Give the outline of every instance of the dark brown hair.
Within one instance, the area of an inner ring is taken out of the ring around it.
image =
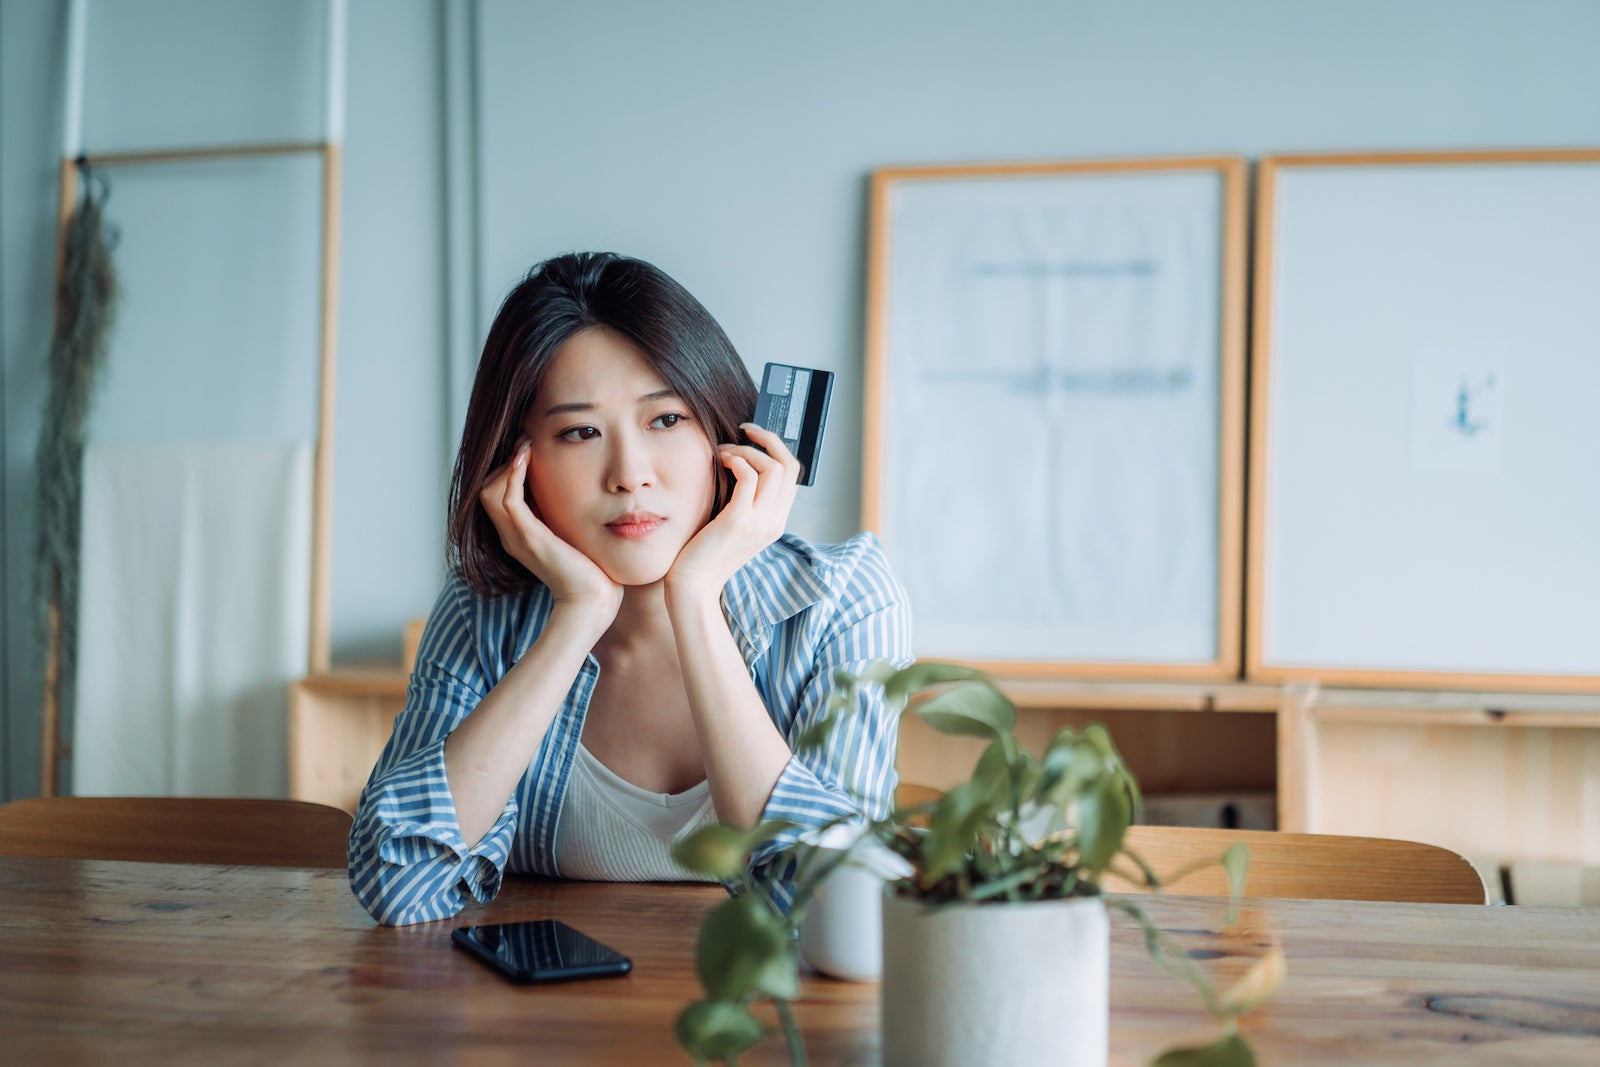
[[[478,497],[490,473],[510,460],[524,418],[559,347],[578,332],[599,327],[611,329],[633,344],[656,373],[680,395],[713,444],[740,440],[738,425],[753,416],[757,389],[736,351],[714,318],[687,290],[651,264],[612,253],[588,252],[560,255],[536,265],[503,301],[489,330],[473,385],[450,486],[447,549],[450,568],[480,595],[495,596],[524,591],[537,585],[537,580],[506,552]],[[729,478],[720,469],[713,514],[727,499]]]

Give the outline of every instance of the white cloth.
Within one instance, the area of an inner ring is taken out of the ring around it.
[[[85,454],[72,789],[77,794],[285,796],[287,685],[308,670],[312,483],[312,446],[307,443],[198,442],[174,444],[90,443]]]
[[[579,743],[577,762],[562,803],[556,834],[563,876],[576,879],[615,881],[655,881],[708,880],[673,861],[669,851],[676,840],[716,820],[706,780],[677,795],[652,792],[620,778]]]

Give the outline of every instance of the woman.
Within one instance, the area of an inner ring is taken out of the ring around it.
[[[909,663],[909,617],[903,592],[870,533],[836,546],[814,545],[784,532],[800,468],[779,437],[751,423],[756,387],[722,330],[691,294],[647,262],[588,252],[541,263],[505,298],[484,346],[452,479],[449,530],[451,572],[424,631],[404,710],[361,798],[350,842],[351,887],[378,922],[402,924],[443,918],[496,894],[504,871],[617,881],[694,878],[670,859],[671,842],[713,820],[744,827],[776,817],[809,827],[861,809],[877,817],[891,804],[897,722],[878,695],[864,697],[822,750],[793,751],[796,737],[824,716],[834,671],[880,660]],[[786,905],[790,867],[776,841],[753,856],[754,874]]]

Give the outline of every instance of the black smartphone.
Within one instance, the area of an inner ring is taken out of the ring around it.
[[[820,452],[834,376],[832,372],[768,362],[765,366],[753,421],[784,439],[785,444],[801,463],[799,484],[809,486],[814,483],[816,464]]]
[[[519,983],[545,983],[625,975],[633,968],[630,959],[555,919],[454,928],[452,941],[495,969],[511,981]]]

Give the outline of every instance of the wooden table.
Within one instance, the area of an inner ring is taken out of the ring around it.
[[[353,900],[342,872],[10,858],[0,857],[0,1060],[12,1063],[565,1063],[686,1064],[672,1037],[671,1020],[698,989],[692,966],[692,943],[701,918],[722,897],[719,888],[509,880],[499,899],[447,922],[397,929],[376,928]],[[1222,974],[1237,973],[1274,933],[1285,943],[1290,975],[1279,997],[1246,1023],[1264,1064],[1600,1064],[1600,909],[1505,908],[1321,902],[1252,902],[1237,927],[1218,935],[1219,903],[1205,898],[1150,899],[1151,913]],[[454,924],[558,917],[633,957],[636,969],[626,978],[544,987],[511,987],[448,942]],[[1215,1031],[1191,991],[1151,965],[1130,921],[1113,918],[1111,1063],[1132,1067],[1175,1040],[1207,1040]],[[797,1011],[814,1064],[877,1063],[877,986],[808,979]],[[786,1063],[782,1041],[770,1040],[741,1063]]]

